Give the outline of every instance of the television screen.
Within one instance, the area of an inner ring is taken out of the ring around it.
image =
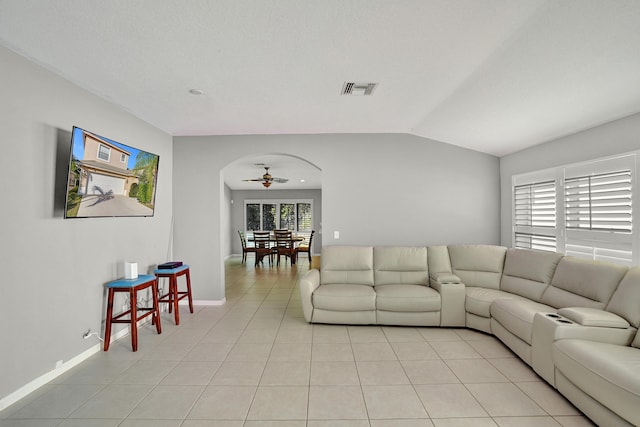
[[[153,216],[154,210],[159,156],[116,142],[74,126],[72,134],[71,149],[66,195],[65,218],[110,217],[142,217]]]

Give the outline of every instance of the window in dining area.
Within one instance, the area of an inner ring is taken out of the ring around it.
[[[293,203],[282,203],[279,210],[280,214],[280,228],[294,231],[296,226],[296,205]]]
[[[312,209],[312,200],[246,200],[245,203],[245,224],[247,232],[258,230],[272,231],[276,229],[287,229],[296,232],[310,232],[313,226]]]

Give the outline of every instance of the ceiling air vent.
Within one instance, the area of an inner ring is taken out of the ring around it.
[[[363,83],[349,82],[345,82],[342,89],[342,95],[371,95],[378,83]]]

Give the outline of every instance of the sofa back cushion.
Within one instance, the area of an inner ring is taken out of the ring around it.
[[[610,301],[606,308],[607,311],[614,313],[622,317],[630,323],[633,327],[640,328],[640,267],[636,266],[629,269],[624,277],[619,284]]]
[[[407,284],[428,285],[429,280],[427,256],[427,247],[374,247],[373,251],[374,259],[374,279],[375,285]]]
[[[559,262],[549,287],[544,291],[541,302],[556,308],[571,307],[587,307],[605,309],[618,285],[628,270],[626,266],[605,262],[581,259],[565,255]]]
[[[537,302],[539,302],[543,293],[551,281],[559,260],[564,256],[560,253],[545,251],[525,249],[515,249],[511,248],[507,250],[502,278],[500,288],[501,290],[522,296]]]
[[[448,247],[444,245],[437,246],[427,246],[428,258],[427,256],[428,263],[428,267],[430,274],[437,273],[452,273],[452,269],[448,249]]]
[[[373,286],[374,282],[373,265],[373,248],[370,246],[323,246],[321,253],[321,284],[357,284]]]
[[[487,245],[450,245],[448,248],[453,274],[457,275],[466,286],[474,286],[495,289],[499,289],[504,263],[506,251],[506,247]]]

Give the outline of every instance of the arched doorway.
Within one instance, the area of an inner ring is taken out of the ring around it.
[[[315,230],[312,252],[318,252],[321,247],[322,201],[321,182],[321,169],[305,159],[287,153],[264,153],[256,155],[246,156],[232,162],[221,170],[221,180],[224,184],[221,204],[220,227],[221,236],[227,236],[228,242],[221,241],[221,252],[226,258],[232,255],[242,255],[242,250],[237,230],[245,231],[256,228],[255,215],[252,222],[247,220],[247,211],[255,212],[256,206],[261,216],[267,206],[276,213],[274,218],[258,218],[260,228],[270,229],[274,227],[289,228],[293,226],[297,229],[306,231]],[[311,214],[310,224],[304,225],[298,216],[299,210],[307,204],[310,204]],[[285,225],[286,218],[283,219],[285,208],[296,215]],[[266,186],[263,177],[267,172],[271,177],[271,182]]]

